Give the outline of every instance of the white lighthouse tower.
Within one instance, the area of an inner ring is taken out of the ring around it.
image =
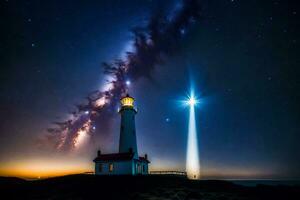
[[[134,157],[138,159],[137,141],[136,137],[135,120],[135,116],[137,112],[137,111],[134,107],[134,98],[129,96],[128,93],[125,97],[121,98],[121,108],[119,111],[121,118],[120,136],[119,145],[119,153],[124,153],[130,151],[134,152]]]
[[[138,153],[136,133],[135,122],[135,115],[137,114],[137,110],[134,107],[134,98],[128,95],[128,94],[120,99],[121,107],[119,113],[121,116],[120,139],[119,140],[119,152],[110,154],[102,154],[100,150],[98,151],[97,156],[94,160],[95,164],[95,174],[98,175],[144,175],[148,174],[148,167],[149,161],[146,153],[143,157],[139,157]]]

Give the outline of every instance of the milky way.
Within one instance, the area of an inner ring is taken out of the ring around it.
[[[201,16],[201,8],[197,0],[184,0],[180,6],[171,13],[167,14],[161,10],[152,15],[145,26],[141,26],[132,28],[133,42],[132,51],[126,53],[125,58],[117,58],[109,62],[101,63],[104,69],[104,73],[109,81],[107,81],[106,90],[102,91],[98,90],[91,93],[87,96],[87,102],[76,106],[76,111],[72,112],[72,117],[64,122],[55,122],[53,127],[48,129],[48,134],[45,141],[52,143],[57,150],[71,150],[77,147],[80,142],[80,138],[84,138],[84,135],[107,134],[103,130],[109,130],[111,120],[117,104],[121,96],[126,94],[128,87],[127,81],[135,82],[142,77],[152,80],[153,78],[151,75],[155,67],[162,66],[166,58],[175,54],[180,49],[180,45],[191,27],[198,22]]]

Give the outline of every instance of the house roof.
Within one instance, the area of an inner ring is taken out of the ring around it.
[[[150,161],[144,157],[139,157],[139,159],[140,161],[150,163]]]
[[[122,153],[106,154],[101,154],[97,156],[94,160],[94,162],[101,161],[113,161],[126,160],[130,160],[132,159],[134,154],[129,152],[127,153]]]
[[[101,154],[96,157],[93,161],[95,162],[100,161],[120,161],[129,160],[133,159],[134,155],[134,153],[129,152],[127,153],[121,153],[105,154]],[[139,157],[139,159],[135,159],[140,161],[142,162],[145,162],[150,163],[149,160],[144,157]]]

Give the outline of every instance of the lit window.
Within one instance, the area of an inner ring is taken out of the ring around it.
[[[109,167],[109,172],[112,172],[114,167],[112,162],[111,164],[110,162]]]

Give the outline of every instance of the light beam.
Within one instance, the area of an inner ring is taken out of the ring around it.
[[[188,135],[187,152],[186,165],[187,177],[190,179],[199,179],[200,177],[200,166],[198,149],[197,132],[196,126],[195,111],[195,106],[198,102],[192,93],[187,102],[190,107],[189,118]]]

